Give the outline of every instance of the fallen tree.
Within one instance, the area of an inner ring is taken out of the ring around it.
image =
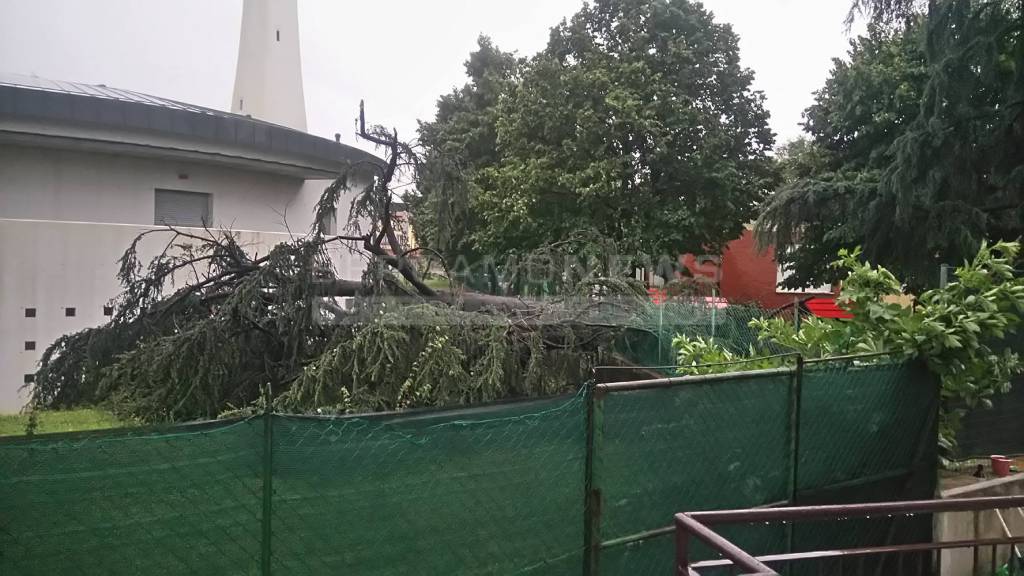
[[[230,230],[164,228],[143,233],[125,250],[118,275],[123,290],[114,300],[115,313],[108,324],[61,337],[44,352],[32,391],[30,408],[39,409],[101,404],[118,414],[144,421],[169,421],[214,417],[228,412],[252,409],[269,389],[276,409],[293,412],[361,412],[478,402],[505,397],[547,395],[575,388],[588,378],[598,355],[630,324],[647,296],[637,282],[591,271],[558,276],[563,285],[559,297],[539,300],[464,291],[448,277],[446,289],[433,288],[422,262],[446,264],[437,254],[402,244],[392,203],[396,179],[419,160],[415,151],[394,133],[378,126],[367,129],[361,110],[359,135],[385,151],[384,162],[350,167],[373,173],[372,182],[356,193],[345,235],[329,235],[317,224],[305,236],[277,245],[261,256],[250,255]],[[339,247],[360,253],[370,263],[360,280],[341,279],[336,273],[328,250]],[[351,187],[351,171],[340,175],[325,191],[317,205],[314,222],[324,222]],[[139,243],[152,242],[157,235],[168,238],[157,255],[144,264]]]

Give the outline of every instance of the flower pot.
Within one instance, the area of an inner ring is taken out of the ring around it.
[[[995,475],[1000,477],[1004,477],[1010,475],[1010,468],[1011,460],[1005,456],[999,455],[993,455],[990,457],[992,470]]]

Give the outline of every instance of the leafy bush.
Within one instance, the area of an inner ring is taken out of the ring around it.
[[[759,334],[759,342],[748,354],[749,358],[769,355],[768,345],[782,347],[810,358],[889,351],[910,358],[922,358],[941,381],[943,406],[939,440],[949,449],[964,408],[990,407],[992,395],[1008,392],[1011,378],[1024,370],[1017,354],[1006,339],[1017,331],[1024,313],[1024,280],[1015,276],[1014,263],[1019,255],[1020,244],[1013,241],[982,245],[975,257],[956,270],[955,281],[944,287],[923,292],[910,307],[896,301],[903,293],[901,282],[887,269],[862,261],[860,250],[842,251],[833,266],[847,272],[838,303],[854,316],[847,320],[810,318],[798,328],[786,320],[758,318],[749,323]],[[712,341],[680,335],[674,339],[680,373],[692,373],[736,370],[736,366],[719,364],[742,358]],[[761,360],[762,366],[781,365],[781,357]],[[751,364],[741,364],[738,369],[749,369]],[[700,366],[716,362],[719,366]]]

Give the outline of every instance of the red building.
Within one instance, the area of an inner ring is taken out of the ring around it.
[[[730,303],[737,304],[754,303],[766,308],[776,308],[793,303],[795,297],[803,300],[816,296],[831,298],[837,293],[832,286],[813,287],[806,290],[793,290],[781,288],[777,284],[787,276],[775,260],[773,247],[762,253],[758,252],[752,230],[747,226],[740,238],[728,243],[721,256],[698,256],[687,254],[680,257],[680,262],[695,276],[704,276],[716,281],[719,295]]]

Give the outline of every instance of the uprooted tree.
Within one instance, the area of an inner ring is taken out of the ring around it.
[[[432,287],[415,257],[424,250],[402,245],[392,204],[394,181],[418,161],[416,152],[394,133],[377,126],[367,129],[360,110],[360,136],[386,151],[384,162],[352,167],[326,189],[317,205],[314,222],[323,222],[352,185],[352,169],[373,172],[371,183],[355,193],[345,235],[329,235],[316,223],[307,235],[275,246],[263,256],[250,256],[231,231],[168,227],[140,234],[122,256],[118,277],[124,289],[114,300],[115,314],[108,324],[61,337],[44,352],[29,403],[34,410],[95,404],[146,422],[212,417],[257,406],[269,388],[276,409],[297,412],[359,412],[486,401],[503,397],[546,395],[576,387],[587,378],[597,354],[613,340],[645,296],[639,285],[589,272],[555,270],[564,287],[560,298],[535,301]],[[361,280],[344,280],[336,275],[328,249],[339,245],[361,253],[370,263]],[[138,247],[143,238],[166,234],[164,249],[145,266]],[[549,267],[553,261],[549,250],[540,261]]]

